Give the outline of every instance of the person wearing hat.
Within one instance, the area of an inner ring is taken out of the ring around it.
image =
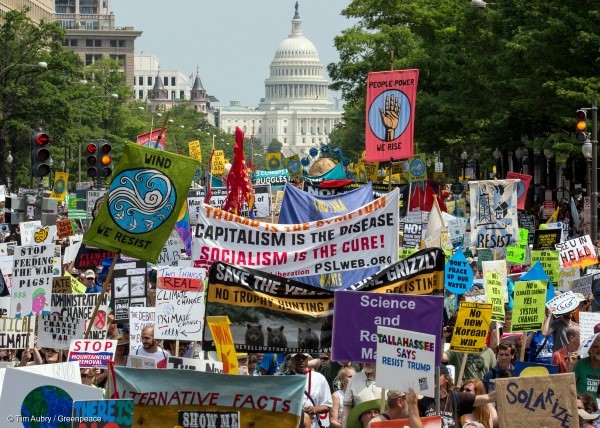
[[[553,314],[557,308],[551,307],[547,309],[542,329],[542,333],[545,335],[552,335],[553,339],[553,352],[555,352],[562,348],[566,347],[568,345],[568,341],[566,331],[573,326],[578,325],[574,320],[573,312],[570,312],[559,315],[557,319],[553,319]]]
[[[85,279],[86,293],[98,293],[102,292],[102,287],[98,284],[96,282],[96,275],[94,271],[90,269],[88,269],[85,273]]]
[[[309,416],[311,420],[311,428],[319,428],[323,426],[320,417],[328,413],[332,407],[332,398],[329,386],[325,377],[320,373],[308,368],[308,360],[313,357],[307,353],[292,353],[290,356],[289,369],[284,375],[304,375],[306,378],[306,387],[304,393],[304,399],[302,404],[303,412]]]
[[[591,414],[586,411],[587,410],[582,409],[578,409],[579,423],[580,428],[593,428],[596,426],[596,422],[600,416],[600,414]]]
[[[347,417],[355,404],[356,398],[363,389],[373,389],[375,394],[376,395],[381,394],[381,388],[376,387],[376,365],[371,363],[365,363],[361,371],[355,374],[350,381],[346,389],[344,396],[342,422],[342,428],[347,428]]]
[[[114,365],[119,366],[126,366],[127,362],[127,357],[129,349],[129,340],[124,337],[121,333],[117,335],[113,336],[112,340],[117,340],[117,347],[115,353],[114,361]]]
[[[372,421],[380,421],[400,419],[404,419],[408,418],[408,412],[406,399],[408,394],[397,390],[388,390],[386,396],[387,394],[387,406],[388,410],[385,412],[380,414],[372,419]]]
[[[373,389],[365,388],[355,397],[355,404],[347,418],[347,428],[367,428],[371,420],[378,416],[381,405],[380,397],[377,396]]]
[[[460,416],[473,412],[473,407],[489,403],[494,402],[496,398],[496,391],[487,394],[475,395],[470,393],[458,392],[454,390],[448,369],[445,364],[441,364],[439,369],[440,373],[439,380],[440,413],[442,423],[441,428],[460,427]],[[418,404],[420,416],[425,417],[438,415],[436,408],[435,398],[425,397]]]

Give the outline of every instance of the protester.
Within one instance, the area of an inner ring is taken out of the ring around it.
[[[343,405],[344,395],[350,380],[356,373],[355,369],[351,366],[343,366],[338,372],[336,379],[339,384],[340,389],[338,389],[332,393],[332,409],[330,413],[330,426],[333,428],[341,428],[342,424]]]
[[[381,401],[380,397],[376,396],[372,390],[367,388],[362,390],[355,398],[355,403],[347,418],[347,428],[367,428],[371,420],[372,420],[380,414]]]
[[[598,399],[598,388],[600,385],[600,335],[597,335],[594,341],[588,351],[588,357],[582,358],[576,363],[573,369],[576,379],[577,394],[590,394],[596,399]]]
[[[484,347],[484,349],[480,354],[470,353],[466,354],[462,352],[458,352],[450,350],[444,352],[442,359],[442,363],[452,365],[456,368],[457,372],[462,365],[463,358],[467,358],[462,379],[457,379],[456,383],[460,385],[469,378],[482,378],[497,363],[495,355],[491,348]]]
[[[261,361],[258,366],[258,371],[259,375],[274,375],[281,371],[280,368],[284,363],[287,355],[280,353],[265,353]]]
[[[578,360],[578,353],[580,345],[580,330],[579,326],[574,325],[568,329],[566,333],[568,342],[567,346],[560,349],[553,353],[551,364],[558,366],[558,373],[564,373],[571,372]]]
[[[383,413],[376,417],[372,419],[373,422],[378,421],[392,420],[399,419],[405,419],[409,417],[408,413],[407,394],[403,392],[396,390],[388,390],[386,394],[387,398],[387,410]]]
[[[168,359],[171,356],[169,352],[159,347],[157,342],[154,338],[154,326],[146,326],[142,331],[141,337],[142,341],[142,347],[137,349],[135,355],[155,358],[157,364],[157,368],[166,368]],[[128,357],[127,367],[130,367],[130,360]]]
[[[498,423],[498,417],[496,409],[492,403],[487,403],[480,406],[475,406],[472,412],[464,415],[461,418],[461,423],[464,424],[468,422],[478,422],[482,424],[483,428],[493,428]],[[486,393],[484,383],[479,379],[470,379],[460,388],[460,392],[470,393],[476,395],[482,395]]]
[[[86,293],[98,293],[102,292],[102,286],[96,283],[96,275],[94,271],[90,269],[85,272],[85,281],[84,285],[86,286]]]
[[[547,335],[551,334],[553,338],[553,352],[555,352],[562,348],[566,347],[568,343],[566,332],[572,326],[577,325],[573,320],[573,316],[572,312],[567,313],[560,315],[557,319],[551,320],[556,308],[552,307],[547,309],[542,330],[543,335]]]
[[[306,388],[302,405],[303,411],[311,417],[311,428],[319,428],[321,424],[320,421],[320,415],[330,412],[332,405],[332,397],[325,377],[321,374],[311,369],[308,369],[308,361],[311,356],[307,353],[294,353],[290,355],[290,366],[289,371],[284,374],[289,375],[304,375],[306,378]]]
[[[375,364],[367,363],[363,365],[362,370],[354,375],[348,385],[344,397],[344,403],[342,422],[342,427],[347,428],[347,424],[346,420],[352,408],[355,404],[355,399],[363,389],[372,389],[375,395],[381,394],[381,389],[376,386],[376,368]]]
[[[514,366],[512,365],[512,361],[515,355],[515,348],[509,343],[500,343],[498,347],[497,357],[496,355],[497,362],[496,366],[492,368],[484,375],[482,380],[485,388],[485,392],[491,392],[495,390],[495,382],[496,378],[502,378],[513,377],[514,373]]]

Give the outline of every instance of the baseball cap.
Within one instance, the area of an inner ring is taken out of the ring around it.
[[[91,278],[95,279],[96,277],[95,272],[93,270],[89,269],[87,271],[86,269],[85,276],[87,278]]]
[[[311,354],[307,353],[291,353],[290,356],[290,358],[294,358],[297,355],[302,355],[309,359],[312,358]]]
[[[440,375],[450,375],[449,370],[445,364],[441,364],[440,367]]]
[[[387,393],[387,398],[390,399],[395,399],[404,398],[406,395],[406,393],[398,390],[388,390]]]

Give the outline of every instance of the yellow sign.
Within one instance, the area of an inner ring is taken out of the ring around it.
[[[225,374],[238,374],[237,356],[229,325],[230,323],[228,316],[207,316],[206,319],[215,343],[216,350],[220,360],[223,364],[223,370]]]
[[[366,172],[367,180],[373,182],[377,182],[378,178],[378,176],[379,162],[365,162],[364,164],[364,168]]]
[[[266,153],[267,170],[278,170],[282,169],[281,154],[280,152],[275,153],[271,152]]]
[[[361,162],[357,165],[355,169],[356,181],[358,183],[366,183],[368,179],[367,177],[367,173],[365,168],[365,164]]]
[[[211,168],[211,174],[216,175],[225,175],[226,171],[225,170],[225,158],[223,150],[215,150],[212,157]]]
[[[189,152],[190,157],[197,160],[201,163],[202,161],[202,154],[201,150],[200,141],[199,140],[196,140],[188,142]]]
[[[479,353],[483,351],[489,329],[492,313],[492,303],[460,302],[457,319],[450,347],[451,350],[462,352],[470,352]]]
[[[485,284],[485,289],[488,302],[492,303],[492,321],[505,322],[504,290],[501,275],[497,272],[489,270],[491,271],[486,271]]]
[[[69,174],[65,172],[56,172],[54,175],[54,182],[50,197],[59,201],[63,201],[66,194],[67,193],[68,179]]]

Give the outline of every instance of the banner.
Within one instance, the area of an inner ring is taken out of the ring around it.
[[[192,258],[196,267],[208,267],[213,261],[221,261],[233,264],[258,268],[282,276],[301,276],[327,274],[391,264],[396,261],[398,249],[397,233],[398,229],[398,191],[394,189],[392,193],[341,216],[295,225],[265,223],[234,215],[206,205],[201,210],[192,247]]]
[[[577,412],[577,395],[575,377],[574,373],[512,378],[496,378],[498,420],[501,428],[510,428],[527,425],[533,427],[562,428],[579,427],[579,418]]]
[[[166,135],[167,129],[165,128],[154,129],[150,132],[137,135],[136,140],[136,144],[163,151],[165,150]],[[157,141],[159,136],[161,137],[159,142]]]
[[[345,193],[334,195],[314,195],[298,189],[290,184],[286,184],[278,222],[280,224],[302,224],[312,221],[322,220],[346,214],[372,202],[373,194],[371,183],[364,186]],[[345,284],[353,284],[379,271],[379,267],[375,266],[367,269],[358,269],[341,273],[309,276],[297,276],[296,280],[315,286],[319,286],[324,288],[343,289]]]
[[[518,204],[517,206],[519,210],[525,210],[525,205],[527,197],[529,186],[532,179],[532,175],[523,174],[510,171],[506,173],[506,179],[515,179],[519,180],[517,183],[517,194]]]
[[[106,202],[101,205],[100,210],[84,237],[83,242],[106,250],[122,253],[146,261],[155,263],[172,230],[183,205],[198,162],[193,159],[126,143],[119,166],[109,187]]]
[[[117,391],[120,397],[134,399],[133,421],[143,417],[145,428],[163,428],[177,425],[179,410],[202,410],[239,411],[242,420],[253,421],[257,427],[297,428],[300,420],[301,408],[306,380],[304,376],[244,376],[208,373],[189,370],[139,370],[123,367],[115,367],[116,389],[113,384],[110,388]]]
[[[480,353],[484,350],[488,333],[490,329],[490,325],[492,313],[492,303],[460,302],[458,310],[457,318],[450,345],[450,349],[454,351],[476,353]]]
[[[329,350],[331,346],[333,310],[333,292],[317,288],[289,279],[275,276],[265,272],[215,261],[209,272],[206,312],[206,316],[225,316],[229,318],[232,337],[237,352],[301,352],[316,353]],[[210,330],[205,325],[203,350],[215,350],[215,344]]]
[[[416,98],[419,69],[378,72],[369,72],[367,78],[366,119],[365,137],[366,141],[366,155],[365,160],[368,162],[387,161],[412,158],[414,154],[413,143],[413,136]]]
[[[444,265],[445,261],[443,251],[439,248],[427,248],[415,252],[392,265],[373,276],[349,287],[348,290],[354,290],[417,295],[430,294],[435,291],[443,291],[444,287]]]
[[[585,235],[585,236],[572,239],[565,242],[556,243],[556,249],[560,251],[559,258],[561,268],[567,268],[576,266],[582,269],[588,266],[598,264],[598,259],[595,248],[589,235]]]
[[[68,182],[69,174],[66,172],[54,172],[54,181],[52,189],[49,197],[59,201],[63,201],[68,189]]]
[[[377,358],[377,327],[382,325],[431,335],[435,336],[435,343],[441,343],[441,335],[443,319],[443,297],[397,295],[399,294],[339,291],[334,294],[334,309],[333,325],[338,327],[333,329],[333,338],[332,359],[336,361],[349,361],[367,363],[374,363]],[[435,366],[439,365],[441,353],[435,351]]]
[[[35,314],[41,315],[50,313],[47,303],[48,298],[51,294],[52,290],[52,279],[54,252],[55,248],[54,244],[43,244],[37,245],[15,247],[15,251],[13,257],[13,276],[11,294],[11,316],[17,318],[28,316]]]
[[[471,222],[471,246],[478,248],[504,248],[517,241],[518,237],[517,199],[516,180],[490,180],[486,181],[469,181],[470,192]]]
[[[377,330],[377,372],[379,379],[377,387],[406,391],[410,388],[427,397],[435,398],[435,355],[438,350],[435,340],[435,336],[411,331],[379,326]]]

